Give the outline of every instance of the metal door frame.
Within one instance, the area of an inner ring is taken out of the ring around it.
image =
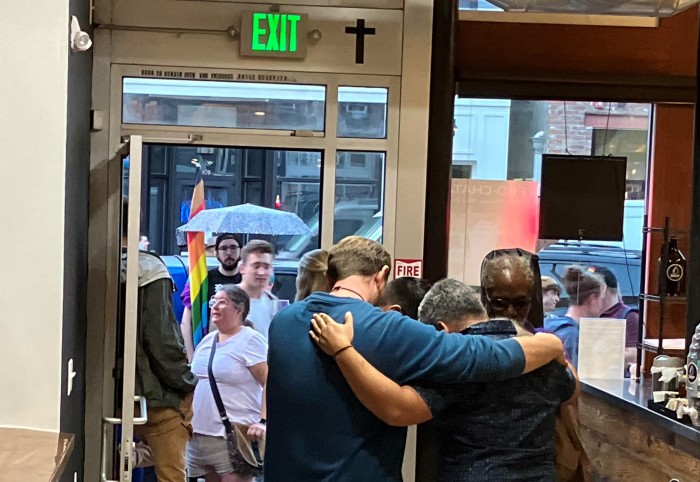
[[[321,246],[327,248],[332,245],[335,196],[336,156],[338,151],[385,152],[383,215],[383,244],[393,254],[395,240],[398,170],[399,118],[401,78],[396,76],[294,73],[297,83],[326,85],[326,122],[324,134],[297,138],[287,131],[256,131],[252,130],[121,124],[122,77],[144,77],[141,70],[154,70],[153,66],[110,64],[109,86],[102,86],[103,93],[108,90],[108,100],[102,99],[109,107],[105,122],[108,132],[96,132],[93,136],[93,178],[99,180],[91,188],[91,197],[100,196],[100,201],[97,234],[91,230],[91,243],[102,239],[106,246],[107,259],[96,262],[97,286],[91,285],[89,312],[102,320],[102,325],[94,327],[89,335],[89,343],[100,340],[102,347],[92,349],[91,361],[99,364],[102,373],[98,396],[90,399],[91,407],[86,408],[86,438],[95,437],[95,417],[89,411],[95,410],[98,402],[101,407],[102,437],[112,431],[106,426],[115,423],[113,402],[114,390],[113,358],[116,345],[116,331],[113,325],[118,309],[117,302],[119,265],[111,254],[116,255],[121,237],[120,217],[121,193],[115,194],[121,180],[121,166],[112,161],[98,162],[101,152],[120,153],[127,142],[133,152],[138,144],[138,155],[134,152],[130,162],[129,225],[128,247],[138,247],[140,202],[142,177],[140,161],[143,143],[178,144],[236,148],[253,146],[260,148],[318,150],[323,152],[324,164],[321,181]],[[388,89],[386,139],[337,138],[338,90],[340,86],[365,87],[383,87]],[[143,417],[134,419],[133,394],[135,356],[124,365],[125,388],[122,399],[122,447],[129,447],[133,441],[132,425],[145,422]],[[175,67],[168,69],[210,73],[283,75],[284,72]],[[132,462],[129,451],[120,453],[121,482],[130,480]],[[86,475],[92,470],[89,454],[86,458]],[[124,334],[133,337],[136,324]],[[128,253],[128,259],[137,261],[139,256]],[[90,252],[104,251],[104,244],[101,249],[95,245]],[[98,384],[97,376],[93,373],[92,384]],[[110,453],[109,447],[103,447],[101,452]],[[131,380],[126,380],[127,372],[131,373]]]
[[[121,438],[119,454],[119,472],[118,482],[130,482],[132,478],[133,462],[131,449],[133,445],[133,427],[147,422],[147,404],[144,397],[135,395],[137,319],[139,263],[139,249],[142,158],[142,138],[138,136],[130,136],[126,142],[118,148],[115,155],[109,162],[111,169],[121,172],[124,156],[129,155],[129,170],[130,186],[128,194],[128,210],[115,217],[127,216],[127,235],[125,283],[124,293],[125,299],[123,342],[122,392],[121,417],[102,416],[102,435],[100,456],[101,480],[112,482],[110,478],[112,463],[110,443],[114,438],[113,428],[121,424]],[[118,291],[116,284],[120,282],[119,278],[121,269],[121,242],[120,250],[110,250],[114,256],[107,257],[116,259],[117,276],[108,276],[108,283]],[[105,325],[107,337],[111,335],[113,343],[109,344],[114,355],[117,333],[117,324],[121,322],[114,313],[115,323]],[[140,417],[134,417],[134,401],[140,402]],[[105,388],[110,388],[113,395],[114,381],[111,377],[110,382]],[[119,196],[121,202],[121,182]],[[117,312],[119,305],[114,305]]]
[[[385,152],[383,243],[390,253],[394,252],[395,234],[399,131],[399,112],[401,79],[397,76],[295,73],[296,84],[326,85],[326,122],[324,135],[316,133],[311,137],[296,137],[289,131],[239,129],[122,124],[121,119],[122,93],[122,78],[127,77],[152,77],[142,75],[142,71],[163,70],[157,66],[111,64],[110,129],[110,148],[113,152],[124,137],[130,135],[141,135],[144,142],[164,144],[186,144],[206,146],[223,146],[235,148],[248,147],[284,149],[322,150],[324,162],[322,185],[322,218],[321,247],[326,248],[332,246],[336,171],[334,162],[328,160],[335,159],[338,151]],[[338,90],[340,86],[367,87],[383,87],[388,89],[386,139],[351,138],[337,138]],[[213,74],[229,74],[236,78],[242,73],[249,78],[261,75],[284,77],[284,72],[183,67],[169,68],[169,70]]]

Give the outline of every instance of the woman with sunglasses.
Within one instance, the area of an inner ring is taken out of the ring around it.
[[[238,447],[233,455],[229,453],[225,430],[209,379],[210,369],[230,423],[248,425],[248,436],[264,438],[266,430],[265,422],[266,414],[264,395],[268,369],[267,362],[267,342],[263,335],[251,328],[247,318],[250,308],[250,298],[239,286],[223,285],[210,300],[211,320],[218,330],[209,333],[197,347],[192,360],[192,371],[198,379],[194,396],[192,425],[194,434],[188,445],[187,452],[188,477],[193,478],[203,477],[207,482],[251,482],[261,474],[261,469],[247,463]],[[215,345],[214,356],[210,356]]]
[[[563,280],[566,291],[569,297],[569,306],[565,316],[544,319],[544,326],[546,330],[558,336],[564,344],[569,358],[574,366],[577,367],[578,356],[579,324],[581,318],[598,318],[603,313],[604,307],[606,287],[604,279],[597,273],[591,272],[580,266],[571,266],[566,269]]]

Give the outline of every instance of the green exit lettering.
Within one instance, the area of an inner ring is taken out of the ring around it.
[[[297,27],[301,19],[301,15],[295,14],[267,13],[253,13],[252,18],[252,35],[251,50],[256,51],[287,52],[296,52],[298,46],[297,41],[298,31]]]

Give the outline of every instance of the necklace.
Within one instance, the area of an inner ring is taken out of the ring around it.
[[[362,301],[365,301],[364,297],[361,294],[354,290],[340,286],[337,286],[331,289],[332,293],[333,292],[341,290],[344,290],[352,293],[359,297]]]

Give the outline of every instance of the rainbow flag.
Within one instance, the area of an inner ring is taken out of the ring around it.
[[[208,273],[205,248],[205,232],[187,232],[187,242],[189,258],[191,299],[192,307],[192,331],[194,347],[199,343],[208,332]],[[204,187],[201,169],[197,167],[190,212],[190,220],[198,213],[205,209]]]

